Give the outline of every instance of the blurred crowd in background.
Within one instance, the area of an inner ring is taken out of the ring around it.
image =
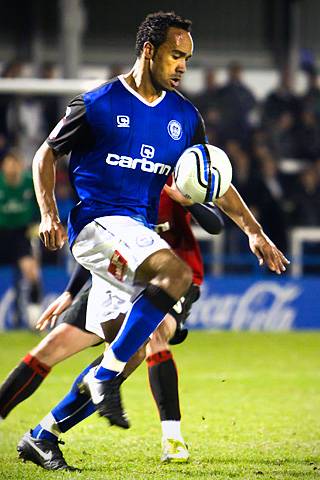
[[[305,72],[307,79],[305,91],[299,95],[295,93],[289,71],[285,69],[279,73],[278,86],[261,101],[257,101],[253,93],[243,81],[243,68],[239,62],[231,62],[227,68],[227,79],[223,84],[217,83],[214,69],[204,70],[205,89],[195,96],[186,94],[199,109],[205,121],[209,142],[222,148],[227,152],[233,165],[233,182],[274,242],[286,253],[288,246],[288,233],[294,226],[318,226],[320,221],[320,90],[316,71],[312,67]],[[61,117],[61,102],[58,96],[25,96],[0,94],[0,148],[2,184],[8,180],[3,166],[8,155],[14,158],[22,180],[24,170],[29,171],[34,153]],[[66,223],[69,210],[76,201],[68,181],[67,160],[58,163],[56,196],[62,222]],[[225,253],[232,255],[248,255],[247,238],[230,222],[226,222]],[[24,65],[19,61],[3,66],[1,78],[21,78]],[[39,245],[42,264],[65,262],[60,253],[45,252]],[[53,78],[55,74],[54,64],[45,64],[38,74],[39,78]],[[310,249],[316,253],[320,247],[312,245]],[[36,212],[31,222],[38,221]],[[0,231],[6,226],[0,224]],[[29,224],[31,219],[26,217]]]

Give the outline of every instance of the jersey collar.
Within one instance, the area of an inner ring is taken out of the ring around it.
[[[157,99],[150,103],[146,101],[143,97],[128,85],[124,78],[124,75],[119,75],[118,78],[124,87],[133,95],[139,100],[146,105],[150,107],[154,107],[158,105],[164,98],[166,94],[167,93],[163,90],[161,96],[157,98]]]

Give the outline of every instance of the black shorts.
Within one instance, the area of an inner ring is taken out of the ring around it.
[[[23,257],[32,255],[32,250],[30,241],[27,237],[26,228],[19,228],[17,229],[0,229],[0,265],[12,265],[17,263]]]
[[[85,327],[86,323],[86,316],[88,297],[90,288],[86,288],[77,295],[73,303],[59,319],[58,324],[65,323],[72,325],[86,332],[91,333],[87,331]]]

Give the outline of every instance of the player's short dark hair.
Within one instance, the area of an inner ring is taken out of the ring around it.
[[[165,42],[169,27],[173,27],[180,28],[190,33],[192,24],[191,20],[185,19],[177,15],[173,12],[164,12],[160,11],[148,15],[138,28],[136,39],[136,53],[137,57],[141,56],[145,42],[149,42],[157,49],[161,44]]]

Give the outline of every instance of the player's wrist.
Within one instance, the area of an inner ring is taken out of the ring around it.
[[[48,210],[48,211],[41,212],[41,221],[46,220],[50,219],[50,220],[55,222],[56,223],[61,223],[61,221],[58,212],[54,211],[52,211]]]
[[[248,237],[255,236],[263,236],[264,234],[262,227],[258,222],[256,222],[245,226],[244,231]]]

